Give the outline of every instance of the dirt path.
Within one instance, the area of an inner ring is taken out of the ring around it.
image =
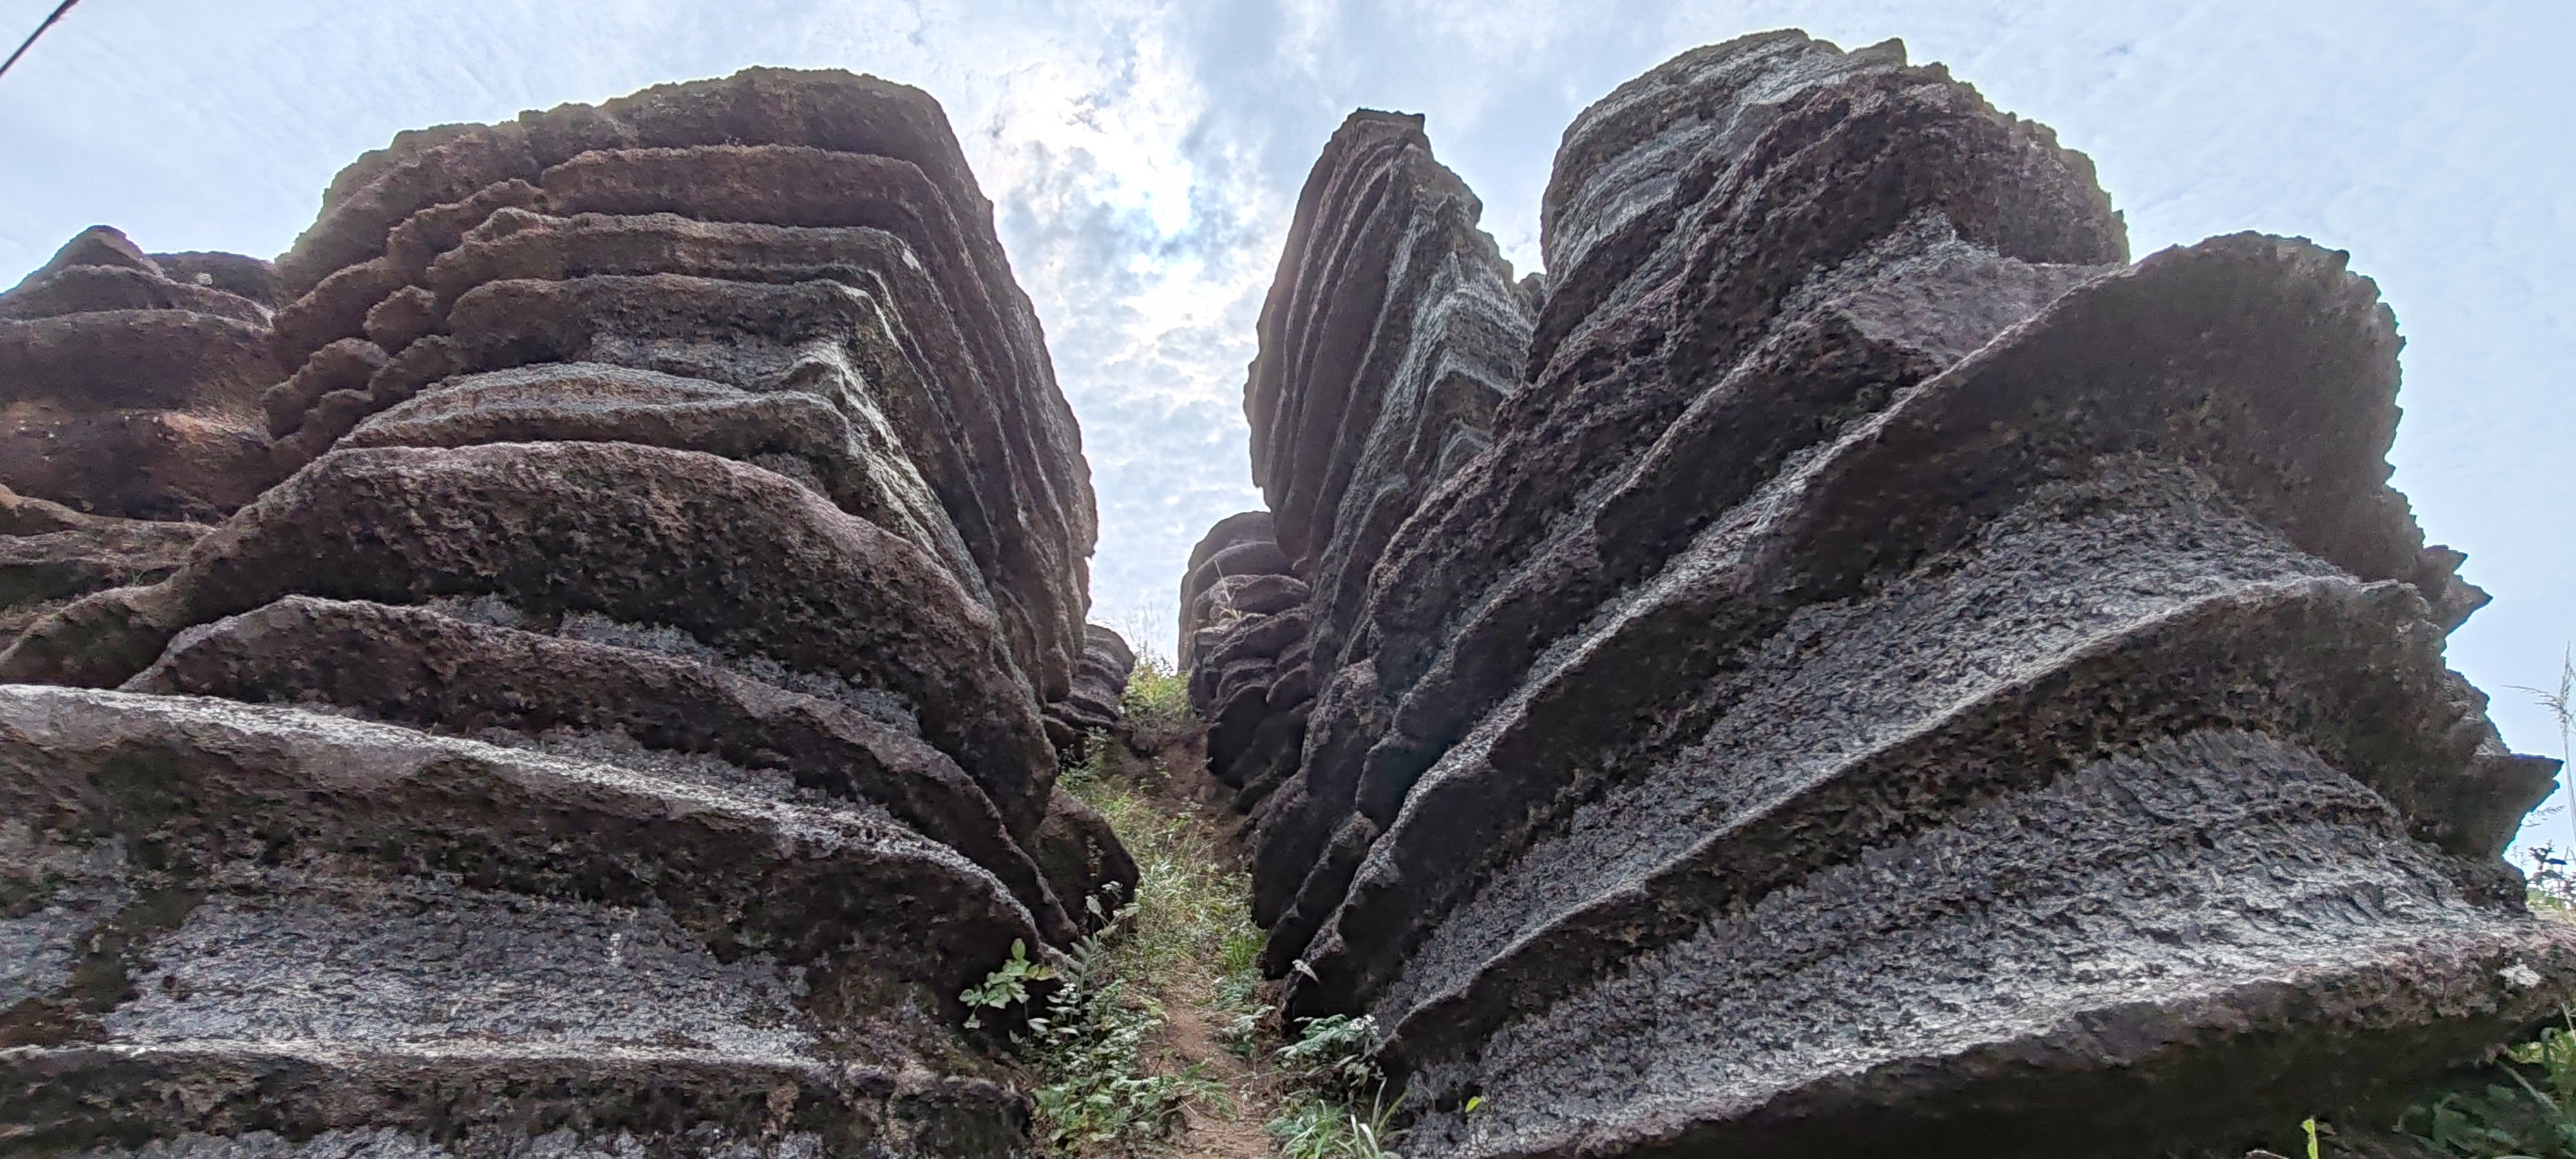
[[[1153,1055],[1175,1074],[1194,1066],[1226,1089],[1228,1106],[1194,1104],[1187,1109],[1185,1130],[1172,1143],[1171,1154],[1199,1159],[1265,1159],[1274,1151],[1265,1127],[1283,1093],[1266,1058],[1276,1044],[1268,1034],[1261,1035],[1250,1059],[1236,1053],[1221,1032],[1239,1016],[1240,1007],[1220,1008],[1221,962],[1197,962],[1154,987],[1167,1021],[1153,1041]],[[1137,787],[1139,795],[1188,825],[1197,837],[1232,866],[1241,866],[1244,851],[1234,837],[1234,815],[1226,802],[1231,793],[1205,773],[1204,731],[1195,731],[1160,748],[1158,770],[1149,758],[1119,771]],[[1255,1003],[1271,1001],[1266,984]]]
[[[1274,1099],[1265,1096],[1269,1078],[1263,1070],[1232,1053],[1218,1037],[1206,1011],[1189,1003],[1166,1003],[1168,1021],[1161,1046],[1177,1069],[1196,1063],[1204,1068],[1203,1073],[1225,1085],[1232,1105],[1221,1109],[1195,1103],[1186,1112],[1186,1127],[1173,1148],[1178,1155],[1216,1159],[1262,1159],[1270,1153],[1270,1141],[1262,1125]]]
[[[1274,1153],[1265,1126],[1284,1094],[1266,1059],[1276,1045],[1272,1035],[1261,1035],[1249,1059],[1229,1046],[1224,1032],[1245,1007],[1220,1001],[1225,963],[1197,957],[1153,981],[1149,989],[1164,1011],[1164,1023],[1149,1044],[1149,1054],[1163,1074],[1181,1074],[1191,1067],[1226,1088],[1226,1106],[1195,1102],[1185,1112],[1185,1129],[1170,1142],[1170,1155],[1214,1159],[1264,1159]],[[1217,861],[1207,871],[1241,872],[1245,852],[1235,839],[1231,792],[1207,774],[1205,730],[1195,729],[1168,740],[1142,758],[1125,751],[1102,772],[1131,789],[1139,802],[1188,829],[1188,844]],[[1274,1002],[1267,983],[1251,1002]]]

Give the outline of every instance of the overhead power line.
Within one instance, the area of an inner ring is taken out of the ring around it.
[[[46,31],[60,21],[80,0],[64,0],[46,18],[10,55],[5,62],[0,62],[0,76],[4,76],[29,50]]]

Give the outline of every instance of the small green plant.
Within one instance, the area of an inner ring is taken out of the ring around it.
[[[1123,714],[1140,747],[1155,749],[1186,732],[1196,724],[1188,700],[1188,681],[1174,666],[1152,652],[1141,655],[1130,674],[1122,702]]]
[[[2533,1040],[2509,1048],[2498,1070],[2513,1086],[2489,1082],[2482,1092],[2453,1091],[2411,1110],[2401,1126],[2437,1154],[2465,1159],[2576,1159],[2576,1013],[2562,1011],[2563,1026],[2546,1028]]]
[[[1393,1137],[1390,1123],[1394,1107],[1375,1101],[1366,1115],[1343,1102],[1310,1091],[1293,1096],[1280,1113],[1266,1125],[1285,1159],[1401,1159],[1390,1147]]]
[[[1249,882],[1222,848],[1217,823],[1187,803],[1150,797],[1143,786],[1162,781],[1101,758],[1111,746],[1097,737],[1084,758],[1064,766],[1057,785],[1101,812],[1136,861],[1139,876],[1131,899],[1112,889],[1084,903],[1102,921],[1099,930],[1041,964],[1008,962],[963,996],[978,1017],[1000,1008],[1035,1006],[1013,1042],[1033,1074],[1037,1134],[1050,1154],[1091,1159],[1160,1150],[1183,1129],[1193,1106],[1230,1114],[1238,1093],[1212,1076],[1205,1062],[1187,1061],[1166,1037],[1167,1004],[1204,1009],[1212,1035],[1241,1056],[1256,1050],[1258,1029],[1267,1013],[1255,964],[1262,939],[1248,911]],[[1227,1039],[1240,1023],[1242,1046]]]
[[[980,1027],[983,1011],[999,1011],[1029,1001],[1028,982],[1051,980],[1055,976],[1052,968],[1027,958],[1025,941],[1015,939],[1012,945],[1011,957],[989,974],[981,984],[968,988],[959,996],[971,1012],[965,1023],[968,1027]]]
[[[1260,936],[1249,928],[1227,937],[1224,970],[1217,979],[1209,1008],[1225,1017],[1217,1028],[1217,1037],[1235,1056],[1251,1059],[1260,1051],[1262,1032],[1277,1008],[1262,1001],[1263,987],[1255,966]],[[1237,955],[1237,946],[1246,939],[1252,944],[1253,953]]]
[[[2563,915],[2576,911],[2576,868],[2572,868],[2566,854],[2554,843],[2541,842],[2520,850],[2520,859],[2527,863],[2525,878],[2527,905],[2536,912]]]
[[[1075,797],[1089,802],[1094,795],[1102,772],[1102,765],[1110,744],[1114,743],[1109,734],[1101,730],[1091,730],[1078,750],[1079,757],[1060,754],[1056,786]]]
[[[1383,1084],[1383,1075],[1374,1059],[1379,1037],[1372,1017],[1335,1015],[1306,1021],[1297,1040],[1277,1051],[1280,1069],[1305,1086],[1346,1096],[1367,1095]]]
[[[2545,1095],[2536,1088],[2530,1089],[2531,1096],[2552,1107],[2576,1107],[2576,1012],[2562,1011],[2563,1026],[2546,1028],[2536,1040],[2509,1048],[2508,1056],[2516,1063],[2539,1068],[2551,1090]]]
[[[1334,1016],[1307,1020],[1295,1040],[1275,1053],[1280,1071],[1302,1088],[1266,1126],[1288,1159],[1392,1159],[1394,1102],[1375,1056],[1381,1040],[1371,1017]]]
[[[2552,715],[2560,733],[2562,768],[2576,768],[2576,645],[2571,645],[2563,651],[2561,676],[2554,689],[2517,685],[2509,686],[2531,696]],[[2541,872],[2533,876],[2535,899],[2555,902],[2554,909],[2576,908],[2576,886],[2570,886],[2566,860],[2562,857],[2553,865],[2558,874],[2554,881],[2545,884]],[[2544,873],[2554,867],[2547,859],[2550,847],[2540,846],[2535,857],[2535,866]],[[2571,824],[2576,824],[2576,812],[2571,812]]]
[[[1225,1091],[1193,1066],[1178,1074],[1149,1074],[1141,1059],[1143,1043],[1162,1020],[1162,1010],[1129,994],[1126,981],[1115,976],[1108,937],[1135,920],[1137,906],[1121,907],[1108,927],[1076,944],[1068,954],[1060,988],[1050,997],[1045,1015],[1031,1019],[1027,1046],[1051,1080],[1035,1092],[1034,1100],[1049,1142],[1060,1149],[1112,1151],[1166,1139],[1181,1125],[1184,1108],[1194,1099],[1222,1100]]]
[[[1117,907],[1101,930],[1074,944],[1054,967],[1028,960],[1025,944],[1015,941],[1011,958],[960,997],[972,1010],[967,1025],[980,1025],[981,1015],[1030,1002],[1032,981],[1059,982],[1014,1041],[1046,1080],[1032,1093],[1043,1138],[1060,1152],[1117,1154],[1168,1138],[1183,1121],[1183,1109],[1194,1100],[1224,1101],[1225,1091],[1193,1065],[1176,1074],[1151,1074],[1142,1057],[1144,1042],[1162,1022],[1162,1011],[1153,1002],[1132,995],[1118,968],[1115,940],[1137,924],[1139,904]],[[1093,898],[1086,907],[1100,914],[1101,899]],[[1115,906],[1116,892],[1102,895]]]

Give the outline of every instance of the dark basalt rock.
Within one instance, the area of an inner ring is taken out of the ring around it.
[[[2385,1123],[2419,1083],[2484,1054],[2576,991],[2576,932],[2532,918],[2502,851],[2556,766],[2503,750],[2477,692],[2443,666],[2443,638],[2483,601],[2387,486],[2398,339],[2373,286],[2309,242],[2238,234],[2126,264],[2124,230],[2084,159],[1891,43],[1852,52],[1783,32],[1688,52],[1595,104],[1568,130],[1542,210],[1547,277],[1514,285],[1412,118],[1356,113],[1327,148],[1301,199],[1245,390],[1256,474],[1271,510],[1228,518],[1194,553],[1182,585],[1183,655],[1215,768],[1249,812],[1264,968],[1285,979],[1289,1015],[1371,1014],[1406,1090],[1413,1156],[1967,1154],[2243,1154],[2273,1124],[2327,1111]]]
[[[151,668],[124,683],[127,690],[217,696],[254,703],[323,703],[367,713],[370,717],[481,738],[540,744],[551,734],[620,734],[643,749],[709,758],[831,797],[870,802],[905,825],[964,854],[999,879],[1044,923],[1056,914],[1028,853],[1013,840],[990,799],[953,761],[911,732],[849,703],[785,689],[706,661],[512,627],[470,622],[424,608],[323,600],[298,595],[180,634]]]
[[[270,352],[268,305],[234,291],[266,264],[235,255],[177,254],[168,269],[114,229],[99,225],[79,235],[0,300],[0,485],[107,517],[210,522],[237,508],[279,477],[258,420],[257,399],[280,375]]]
[[[1194,702],[1210,722],[1209,767],[1267,827],[1274,792],[1292,780],[1316,706],[1317,674],[1342,668],[1354,644],[1371,572],[1401,523],[1436,485],[1487,447],[1496,403],[1514,383],[1530,332],[1529,306],[1491,238],[1476,228],[1482,206],[1454,175],[1434,160],[1419,117],[1362,111],[1344,121],[1309,176],[1259,326],[1260,348],[1244,392],[1255,476],[1272,510],[1266,523],[1236,517],[1212,532],[1182,591]],[[1266,874],[1255,916],[1275,922],[1287,893],[1278,874]]]
[[[1135,898],[1140,872],[1132,856],[1123,848],[1106,818],[1070,793],[1055,791],[1036,840],[1038,860],[1057,896],[1066,899],[1074,919],[1088,930],[1105,926],[1123,904]]]
[[[196,543],[213,529],[198,523],[124,519],[85,513],[54,502],[22,496],[0,486],[0,628],[11,636],[76,598],[114,587],[157,581],[175,571]]]
[[[29,1153],[68,1153],[168,1139],[369,1129],[430,1140],[456,1151],[499,1153],[549,1131],[668,1136],[714,1152],[727,1142],[942,1154],[951,1136],[1007,1154],[1014,1100],[985,1075],[960,1073],[941,1007],[1033,928],[1006,891],[934,841],[859,814],[309,712],[194,698],[17,686],[0,690],[0,798],[19,827],[12,854],[48,868],[47,898],[32,956],[0,965],[15,1003],[0,1026],[0,1109]]]
[[[405,137],[335,179],[321,218],[277,265],[284,289],[297,297],[277,313],[277,355],[294,379],[263,406],[286,468],[317,458],[359,423],[456,374],[583,358],[703,378],[757,392],[818,394],[850,415],[862,456],[915,477],[928,527],[898,531],[972,559],[958,577],[1000,616],[1017,662],[1049,702],[1068,696],[1083,645],[1087,558],[1097,529],[1073,416],[1055,385],[1035,315],[1012,279],[984,201],[935,102],[917,90],[868,78],[753,68],[725,80],[664,87],[597,106],[568,105],[495,126],[458,126]],[[371,343],[389,362],[354,383],[349,354],[308,376],[312,361],[350,340]],[[773,336],[757,357],[734,359],[706,328]],[[619,282],[654,276],[700,277],[702,288]],[[773,324],[771,309],[803,315],[819,325]],[[631,305],[659,310],[653,317],[620,318]]]
[[[1086,646],[1070,693],[1063,699],[1049,703],[1044,709],[1048,734],[1066,760],[1078,761],[1087,757],[1090,739],[1095,733],[1124,737],[1126,730],[1123,702],[1128,682],[1138,660],[1133,650],[1114,630],[1095,624],[1086,627]]]
[[[1219,782],[1238,790],[1240,803],[1248,809],[1294,766],[1298,738],[1302,738],[1302,700],[1272,694],[1283,673],[1299,664],[1311,625],[1308,584],[1291,574],[1292,564],[1272,537],[1273,521],[1264,513],[1244,513],[1222,520],[1196,547],[1182,589],[1180,670],[1187,675],[1191,707],[1210,725],[1206,745],[1208,769]]]
[[[487,125],[409,133],[335,180],[320,220],[275,267],[219,255],[145,255],[112,231],[92,231],[0,304],[0,396],[22,428],[57,411],[101,431],[224,432],[239,470],[186,473],[65,432],[51,458],[1,458],[0,560],[14,640],[1,662],[0,756],[0,942],[1,1114],[14,1154],[219,1148],[248,1155],[336,1147],[476,1157],[595,1151],[680,1156],[1012,1156],[1030,1152],[1028,1105],[990,1032],[967,1030],[959,996],[1023,944],[1042,956],[1095,928],[1086,899],[1133,896],[1138,870],[1103,820],[1054,788],[1062,739],[1112,730],[1133,653],[1084,619],[1094,511],[1075,429],[976,187],[935,104],[917,91],[847,74],[760,71]]]

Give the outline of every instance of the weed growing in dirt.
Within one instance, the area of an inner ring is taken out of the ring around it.
[[[1122,702],[1125,719],[1140,750],[1157,751],[1194,727],[1197,723],[1188,703],[1188,679],[1155,653],[1141,654],[1130,676]]]
[[[1119,934],[1131,932],[1141,907],[1134,904],[1118,909],[1110,926],[1074,945],[1056,971],[1057,987],[1020,1042],[1048,1080],[1033,1094],[1044,1139],[1058,1151],[1076,1154],[1119,1154],[1170,1138],[1183,1121],[1183,1110],[1194,1100],[1223,1099],[1224,1089],[1192,1066],[1177,1073],[1156,1073],[1143,1059],[1145,1040],[1163,1021],[1163,1009],[1149,997],[1131,992],[1128,978],[1119,976]]]
[[[1345,1102],[1308,1092],[1292,1096],[1281,1112],[1267,1126],[1285,1159],[1400,1159],[1390,1148],[1392,1106],[1375,1104],[1364,1114]]]
[[[1046,965],[1027,963],[1018,956],[962,996],[978,1015],[1028,1001],[1033,982],[1055,982],[1016,1043],[1042,1080],[1034,1095],[1041,1138],[1057,1153],[1085,1158],[1155,1151],[1177,1133],[1193,1105],[1218,1114],[1234,1114],[1233,1093],[1207,1073],[1203,1063],[1178,1063],[1157,1049],[1172,1004],[1202,1008],[1215,1018],[1220,1036],[1235,1020],[1260,1017],[1255,962],[1261,942],[1248,911],[1249,882],[1217,845],[1214,823],[1150,792],[1137,778],[1159,778],[1159,766],[1133,776],[1104,770],[1119,742],[1095,735],[1085,760],[1064,769],[1057,784],[1103,814],[1139,866],[1134,899],[1107,898],[1107,925]],[[1141,695],[1149,707],[1157,696],[1178,695],[1179,681],[1164,674],[1170,689]],[[1136,724],[1140,695],[1131,681],[1129,713]],[[1185,699],[1178,719],[1187,726]]]
[[[1394,1159],[1391,1121],[1395,1106],[1375,1057],[1380,1039],[1372,1018],[1332,1016],[1306,1021],[1295,1041],[1277,1051],[1278,1067],[1298,1088],[1266,1126],[1286,1159]]]

